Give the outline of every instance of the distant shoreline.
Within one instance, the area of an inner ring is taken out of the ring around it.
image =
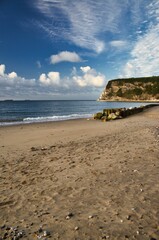
[[[159,100],[103,100],[97,99],[97,101],[102,102],[130,102],[145,103],[159,103]]]

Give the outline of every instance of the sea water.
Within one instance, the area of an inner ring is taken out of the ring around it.
[[[51,100],[49,101],[0,101],[0,126],[21,124],[41,122],[56,121],[84,118],[88,118],[92,117],[94,113],[101,111],[105,108],[119,108],[124,107],[128,108],[131,107],[135,107],[145,105],[145,103],[133,102],[110,102],[88,101],[83,101],[79,100],[75,101],[74,100],[68,101]]]

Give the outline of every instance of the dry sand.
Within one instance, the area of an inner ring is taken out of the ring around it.
[[[13,232],[24,230],[22,239],[56,239],[67,240],[130,239],[146,240],[151,239],[159,239],[159,107],[155,107],[125,119],[108,122],[104,122],[86,119],[60,122],[4,127],[0,127],[0,236],[6,235],[6,239]],[[18,230],[8,229],[18,226]],[[43,233],[50,236],[42,237]]]

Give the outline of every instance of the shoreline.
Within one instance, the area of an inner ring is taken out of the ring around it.
[[[39,124],[45,124],[49,123],[47,124],[55,123],[64,122],[71,121],[86,120],[88,119],[89,120],[93,119],[93,113],[92,116],[85,118],[81,118],[69,119],[59,120],[47,121],[31,122],[16,122],[16,123],[15,125],[13,121],[11,124],[8,124],[0,125],[0,128],[8,127],[21,126],[25,126],[30,125],[34,124],[32,125]]]
[[[1,215],[0,226],[6,226],[0,229],[0,238],[6,231],[9,235],[11,230],[6,230],[7,227],[16,227],[25,233],[23,239],[31,240],[40,237],[44,240],[43,234],[45,230],[50,234],[49,239],[91,240],[106,239],[121,240],[126,239],[149,240],[153,238],[159,239],[158,226],[158,201],[159,197],[158,190],[159,186],[158,182],[159,130],[159,106],[147,109],[142,112],[120,120],[105,122],[93,120],[80,119],[52,122],[0,127],[0,151],[1,155],[0,162],[0,192],[1,196],[0,203],[0,209]]]
[[[88,119],[88,120],[92,119],[95,113],[94,111],[94,114],[85,114],[88,116],[82,117],[84,116],[76,118],[73,117],[73,118],[54,120],[43,120],[27,122],[28,121],[11,121],[11,120],[7,122],[5,121],[0,123],[0,128],[2,127],[17,126],[21,125],[19,126],[34,124],[48,123],[59,122],[68,121],[84,119]],[[132,108],[137,108],[143,106],[145,108],[147,107],[145,106],[152,108],[150,107],[159,106],[159,104],[155,102],[152,105],[152,102],[149,102],[150,104],[138,106],[139,107],[134,107]],[[108,101],[109,102],[114,102],[112,101]],[[103,101],[103,102],[107,102],[107,101]],[[122,102],[124,101],[120,101],[118,102]],[[139,102],[142,103],[144,102]],[[101,110],[102,112],[102,109]],[[60,116],[59,117],[60,119]]]
[[[125,100],[127,99],[123,100],[116,100],[118,99],[114,100],[103,100],[97,99],[97,101],[102,102],[128,102],[132,103],[130,102],[143,103],[154,103],[159,104],[159,100]]]

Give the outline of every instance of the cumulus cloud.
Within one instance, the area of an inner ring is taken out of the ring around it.
[[[18,77],[16,72],[12,72],[8,74],[8,77],[12,79],[15,78],[17,78]]]
[[[0,99],[12,98],[15,99],[23,99],[27,98],[28,100],[28,96],[34,96],[36,91],[36,80],[34,79],[27,79],[18,75],[15,71],[8,73],[5,72],[5,68],[6,68],[4,64],[0,64],[0,91],[1,89]]]
[[[81,66],[79,70],[74,67],[69,76],[61,78],[60,76],[60,72],[53,72],[43,73],[40,75],[38,80],[32,79],[27,79],[23,77],[18,76],[18,74],[13,71],[9,73],[5,73],[5,65],[1,63],[0,68],[0,84],[1,94],[0,99],[10,98],[17,99],[51,99],[49,98],[56,99],[57,95],[59,100],[60,98],[65,98],[69,99],[74,98],[79,99],[84,98],[89,99],[87,98],[93,99],[97,98],[101,91],[100,87],[103,87],[105,84],[105,76],[99,72],[89,66]],[[80,92],[82,87],[82,93]]]
[[[96,70],[91,68],[90,66],[85,66],[87,67],[82,67],[80,68],[82,73],[82,75],[77,75],[73,76],[73,79],[76,84],[81,87],[85,87],[89,86],[96,87],[103,87],[105,83],[105,79],[106,80],[104,75],[98,72],[96,72]]]
[[[85,73],[86,73],[90,71],[91,70],[90,66],[85,66],[87,67],[80,67],[80,68],[84,74]]]
[[[81,62],[82,60],[78,54],[74,52],[64,51],[61,52],[56,55],[52,55],[50,58],[50,62],[53,64],[54,64],[65,61],[66,62]]]
[[[60,73],[58,72],[49,72],[47,75],[44,73],[40,75],[39,80],[42,85],[47,85],[45,86],[52,85],[59,85],[60,83]]]
[[[0,64],[0,76],[4,76],[5,69],[5,65],[4,64]]]
[[[22,86],[33,86],[35,83],[35,79],[26,79],[17,75],[17,73],[13,71],[14,72],[8,73],[10,74],[5,73],[5,66],[4,64],[0,64],[0,86],[3,86],[1,85],[8,87],[6,86],[14,85],[15,87]]]

